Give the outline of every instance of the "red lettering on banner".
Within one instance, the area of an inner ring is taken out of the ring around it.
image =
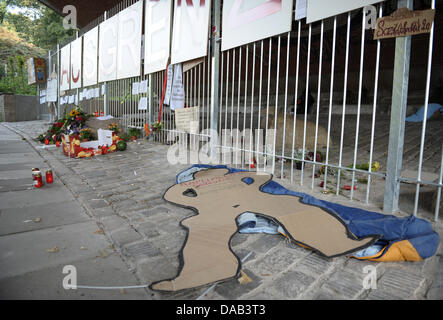
[[[72,78],[73,82],[76,83],[79,81],[80,75],[80,70],[78,70],[77,77],[74,76],[74,71],[73,73],[74,66],[73,64],[71,68]]]
[[[193,6],[193,0],[186,0],[187,7],[188,6]],[[205,0],[200,0],[200,6],[203,7],[205,6]],[[179,6],[180,7],[182,2],[181,0],[177,0],[177,6]]]
[[[230,12],[229,13],[227,29],[232,29],[237,28],[243,25],[259,20],[276,13],[282,11],[282,0],[270,0],[267,2],[254,8],[244,12],[239,12],[241,5],[245,0],[235,0]]]

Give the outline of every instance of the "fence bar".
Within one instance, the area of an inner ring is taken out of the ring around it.
[[[433,44],[434,30],[434,23],[433,21],[429,38],[429,50],[428,57],[427,76],[425,96],[424,112],[422,130],[421,138],[420,151],[418,170],[418,175],[417,180],[419,181],[421,180],[423,160],[425,139],[426,131],[427,119],[429,100],[430,82],[431,78],[432,66]],[[420,183],[417,183],[416,188],[415,200],[414,205],[414,215],[417,216],[420,187]],[[432,9],[435,9],[435,0],[432,0]]]
[[[272,167],[272,174],[276,173],[275,172],[276,150],[276,144],[278,120],[278,102],[279,86],[280,64],[280,60],[281,40],[281,36],[278,36],[278,40],[277,59],[277,65],[276,86],[275,100],[274,127],[274,131],[275,129],[273,136],[274,140],[273,140]]]
[[[318,131],[319,120],[320,100],[321,90],[322,70],[323,50],[323,46],[324,24],[324,20],[321,21],[320,42],[319,65],[318,70],[319,68],[318,77],[318,83],[317,100],[316,117],[315,138],[313,156],[315,160],[316,158],[317,153]],[[314,189],[315,175],[315,164],[313,164],[312,169],[312,179],[311,188]],[[308,102],[308,98],[307,101],[305,102]]]
[[[360,118],[361,104],[362,97],[363,75],[364,63],[365,41],[365,28],[366,10],[364,7],[362,14],[362,22],[361,45],[360,67],[359,74],[359,88],[358,97],[357,116],[355,142],[354,152],[353,167],[355,170],[356,166],[358,149],[359,135]],[[353,171],[352,176],[351,186],[350,199],[353,200],[354,189],[355,181],[355,171]]]
[[[439,185],[440,185],[437,190],[437,194],[435,208],[435,215],[434,219],[437,223],[439,217],[440,203],[441,199],[441,195],[443,179],[443,143],[442,145],[442,152],[441,157],[440,170]]]
[[[345,67],[343,93],[343,100],[342,117],[341,132],[339,158],[339,167],[343,166],[342,165],[343,147],[344,137],[345,117],[346,113],[347,91],[348,74],[349,64],[349,56],[350,34],[350,29],[351,17],[349,11],[347,19],[347,25],[346,46]],[[339,168],[337,176],[337,185],[336,194],[339,195],[340,187],[341,170]]]
[[[368,172],[372,172],[373,151],[374,147],[375,126],[376,118],[377,103],[378,91],[379,69],[380,61],[380,53],[381,43],[379,38],[377,41],[376,63],[375,70],[374,93],[373,108],[371,139],[370,150],[369,165]],[[367,180],[366,200],[366,204],[368,204],[369,200],[371,181],[371,176],[369,173]],[[380,5],[379,10],[379,17],[382,17],[383,10],[382,9],[382,5]]]
[[[303,156],[301,177],[300,184],[303,185],[304,171],[305,163],[304,159],[305,159],[304,155],[306,150],[306,144],[307,122],[307,113],[309,96],[308,91],[309,93],[309,82],[310,60],[311,43],[312,31],[312,24],[309,24],[308,46],[307,57],[307,61],[306,65],[307,65],[306,77],[305,98],[305,103],[304,124],[303,145]]]
[[[386,178],[384,202],[383,209],[385,213],[391,213],[398,210],[400,187],[400,183],[399,178],[401,174],[403,152],[405,123],[407,104],[411,46],[411,45],[411,36],[405,37],[396,37],[393,84],[390,129],[387,163],[387,174]],[[413,0],[398,0],[398,8],[405,7],[413,9]]]
[[[245,69],[246,67],[245,75],[245,79],[244,98],[243,119],[243,133],[241,138],[240,136],[240,140],[243,137],[242,147],[245,143],[246,127],[246,118],[247,108],[246,110],[247,104],[247,98],[248,78],[248,72],[249,46],[246,46],[246,58],[245,65],[246,63]],[[241,157],[242,167],[242,169],[244,169],[245,159],[246,154],[244,153],[242,154],[245,155]]]
[[[290,54],[290,32],[288,32],[287,39],[287,43],[286,64],[286,74],[285,89],[284,110],[284,118],[282,144],[282,155],[283,157],[285,154],[286,131],[287,104],[288,92],[289,71],[289,67],[290,61],[289,62]],[[281,179],[283,179],[284,175],[284,165],[285,161],[282,157],[281,162]]]
[[[301,28],[301,20],[299,20],[298,23],[297,49],[296,75],[295,85],[294,102],[293,126],[292,148],[291,161],[291,183],[293,183],[293,179],[294,153],[295,144],[296,130],[296,120],[298,101],[298,84],[299,76],[300,54],[300,50]]]
[[[261,129],[261,121],[262,97],[263,75],[263,62],[264,48],[264,44],[263,40],[261,40],[260,59],[260,71],[259,92],[258,97],[259,95],[258,108],[258,113],[257,128]],[[259,168],[259,160],[258,162],[259,156],[258,151],[260,150],[260,146],[263,141],[261,139],[262,135],[260,130],[259,132],[256,143],[256,149],[257,169],[258,172]]]
[[[220,32],[221,26],[220,22],[221,12],[221,0],[214,0],[213,7],[214,12],[213,21],[212,25],[213,25],[215,30],[213,30],[212,35],[212,54],[211,65],[212,69],[211,76],[211,99],[210,122],[211,135],[210,146],[210,155],[213,160],[217,160],[218,159],[216,150],[216,146],[218,142],[217,136],[218,128],[219,122],[218,124],[219,103],[220,95],[219,86],[220,64]]]
[[[334,76],[335,66],[335,56],[336,40],[337,18],[338,17],[334,17],[333,36],[333,42],[331,62],[330,83],[329,109],[328,116],[328,125],[327,140],[326,159],[324,175],[324,182],[323,189],[326,190],[327,184],[328,166],[329,160],[330,142],[329,144],[330,139],[331,123],[332,114],[333,100]]]

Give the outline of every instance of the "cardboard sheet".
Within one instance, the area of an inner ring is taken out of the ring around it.
[[[286,234],[295,242],[318,252],[327,257],[334,257],[354,252],[370,246],[378,240],[379,236],[375,235],[359,239],[352,234],[345,224],[338,216],[319,207],[303,204],[298,197],[287,195],[275,195],[261,191],[261,187],[272,180],[272,175],[267,173],[245,172],[229,173],[229,169],[209,169],[193,173],[194,180],[177,184],[168,189],[164,196],[165,200],[177,205],[193,209],[199,214],[181,221],[181,225],[188,229],[188,235],[180,256],[181,261],[178,276],[173,279],[158,282],[151,285],[152,290],[167,291],[178,291],[232,278],[236,276],[240,270],[241,262],[229,247],[230,238],[237,232],[237,219],[243,212],[250,212],[269,217],[284,228]]]

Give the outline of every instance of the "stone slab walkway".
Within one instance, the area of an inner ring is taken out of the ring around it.
[[[72,159],[65,157],[58,148],[44,148],[32,139],[46,130],[48,124],[42,121],[27,122],[0,124],[1,133],[25,138],[28,145],[27,150],[14,150],[23,153],[35,153],[35,163],[44,163],[54,171],[57,183],[54,192],[62,192],[71,202],[67,212],[73,208],[82,208],[85,222],[77,222],[74,214],[66,214],[66,223],[75,226],[91,223],[91,227],[79,227],[69,232],[77,235],[79,239],[92,236],[95,222],[104,231],[102,247],[111,242],[113,250],[110,257],[98,259],[90,256],[78,260],[79,280],[83,285],[113,286],[118,278],[119,285],[145,284],[176,276],[179,264],[178,254],[187,232],[178,225],[181,220],[192,215],[192,211],[168,204],[162,198],[163,192],[174,183],[176,174],[189,166],[169,164],[166,158],[168,146],[143,140],[130,143],[127,151],[89,159]],[[236,279],[206,287],[174,293],[156,293],[147,289],[127,290],[122,294],[119,290],[103,293],[107,297],[145,299],[249,299],[253,300],[266,299],[443,299],[443,250],[441,244],[437,255],[422,262],[382,263],[364,262],[344,257],[326,259],[310,251],[287,242],[280,236],[257,234],[253,235],[235,234],[230,245],[243,261],[243,271],[251,281],[243,285]],[[13,271],[6,279],[0,280],[0,297],[37,297],[38,287],[46,287],[45,294],[53,298],[72,298],[61,289],[45,285],[53,272],[62,274],[56,263],[50,265],[31,254],[24,261],[39,263],[43,266],[36,271],[26,269]],[[319,198],[376,211],[381,211],[378,207],[355,202],[350,203],[346,198],[323,194],[310,188],[281,183],[286,187],[311,194]],[[34,239],[63,238],[66,244],[81,245],[63,234],[49,233],[42,231],[31,231],[26,241],[11,241],[9,246],[18,250]],[[367,275],[363,270],[368,265],[377,268],[377,289],[363,289],[363,279]],[[26,200],[31,194],[16,195],[20,186],[28,184],[25,175],[17,177],[17,185],[5,191],[0,190],[0,200],[6,191],[16,199]],[[26,234],[26,227],[12,220],[0,229],[3,234],[15,229]],[[89,298],[95,292],[79,288],[74,297]],[[64,219],[48,217],[48,231],[54,225],[63,223]],[[8,211],[13,209],[0,207],[0,219],[8,219]],[[26,290],[15,289],[29,282],[27,278],[36,279]],[[5,236],[0,236],[0,254],[4,255],[7,251],[2,243]],[[46,201],[36,204],[36,212],[43,212]],[[442,223],[434,223],[435,229],[443,236]],[[25,210],[20,218],[33,215]],[[130,278],[117,277],[119,271]],[[31,159],[27,159],[29,168],[33,167]],[[94,274],[98,269],[100,276]],[[99,244],[94,250],[101,249]],[[0,161],[5,161],[1,154]]]

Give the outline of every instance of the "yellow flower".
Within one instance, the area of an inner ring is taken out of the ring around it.
[[[380,165],[379,162],[375,161],[377,162],[373,162],[371,168],[372,166],[372,172],[376,172],[380,169]]]

